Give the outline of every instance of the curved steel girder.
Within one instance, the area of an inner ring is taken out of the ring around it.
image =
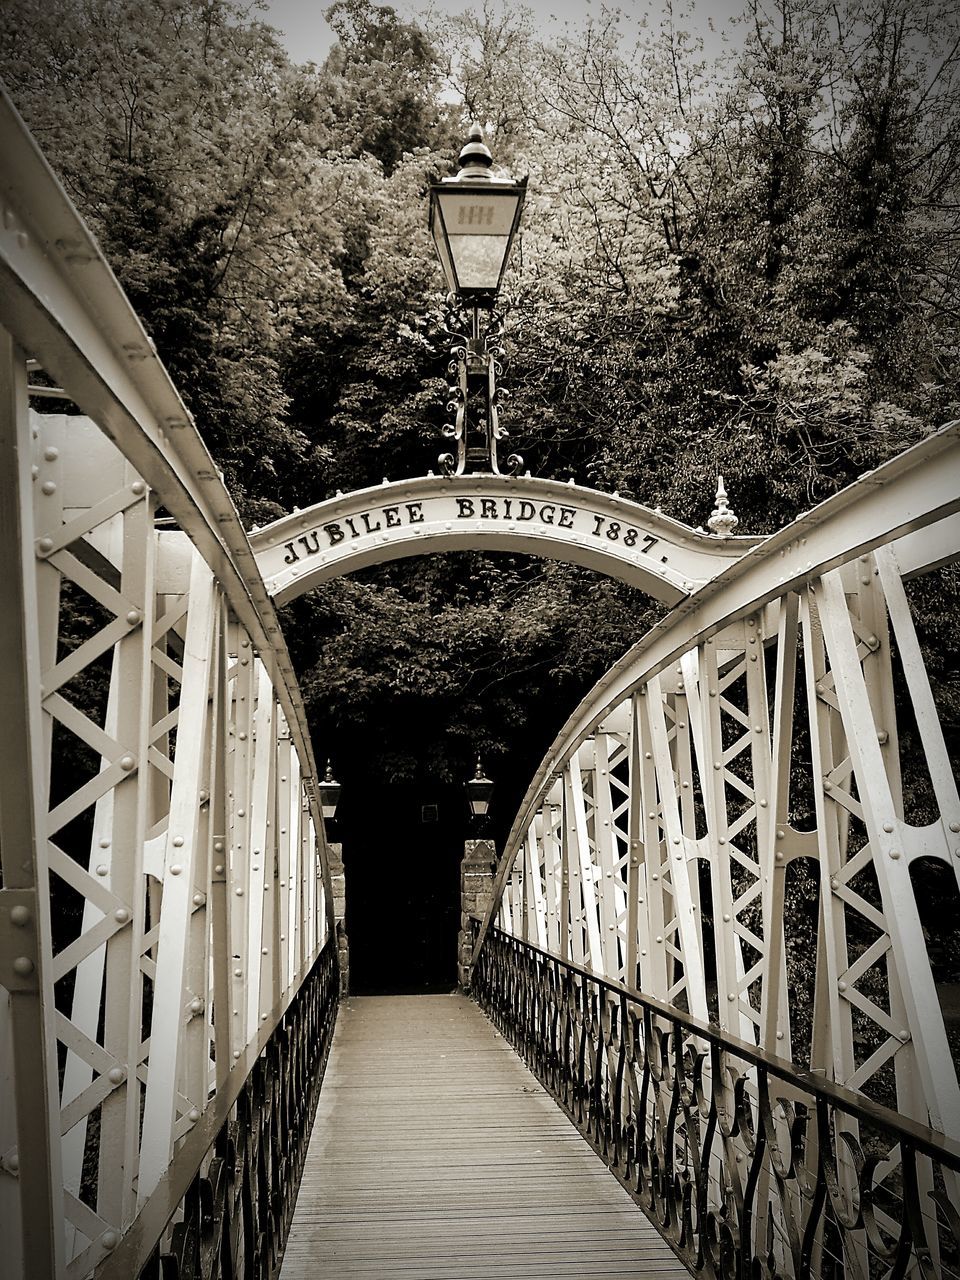
[[[278,603],[292,599],[324,581],[375,563],[432,552],[465,549],[512,551],[576,563],[629,583],[672,607],[707,580],[730,567],[760,540],[753,538],[722,539],[703,534],[632,501],[576,485],[538,478],[483,475],[428,477],[389,483],[341,496],[283,518],[251,535],[258,566],[270,592]]]
[[[275,685],[302,761],[317,775],[303,704],[272,600],[260,579],[245,531],[220,474],[142,324],[127,300],[100,248],[63,189],[0,83],[0,323],[113,441],[194,543],[219,581],[234,612],[253,638]],[[314,816],[327,871],[322,817],[317,807]]]
[[[879,467],[761,542],[676,607],[606,672],[567,720],[530,783],[507,840],[488,910],[474,952],[474,960],[500,901],[514,856],[557,771],[602,720],[640,685],[656,676],[688,650],[730,623],[754,613],[771,601],[879,546],[902,543],[909,572],[915,575],[955,557],[960,550],[954,541],[960,529],[954,517],[960,510],[960,421],[953,421],[931,436]]]

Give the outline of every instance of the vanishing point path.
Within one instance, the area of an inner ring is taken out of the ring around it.
[[[323,1277],[447,1280],[608,1276],[662,1280],[689,1275],[658,1234],[508,1045],[471,1000],[460,995],[349,998],[341,1008],[280,1280],[318,1280]]]

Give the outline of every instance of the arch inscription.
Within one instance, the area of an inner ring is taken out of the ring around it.
[[[427,553],[466,549],[511,551],[577,563],[636,586],[671,607],[740,558],[758,539],[741,537],[722,539],[699,532],[632,501],[577,485],[526,477],[504,477],[483,474],[454,477],[433,476],[384,484],[344,495],[291,514],[251,534],[251,542],[261,574],[271,595],[282,604],[324,581],[376,563]]]

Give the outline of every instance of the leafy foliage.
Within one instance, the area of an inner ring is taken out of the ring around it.
[[[727,49],[710,57],[678,8],[640,23],[634,36],[606,9],[577,28],[544,33],[524,11],[486,3],[456,18],[413,20],[371,0],[338,0],[327,13],[338,40],[323,67],[293,65],[270,28],[230,0],[8,0],[0,66],[13,97],[101,242],[190,405],[248,522],[435,465],[445,398],[441,280],[426,233],[426,187],[448,169],[469,116],[480,117],[497,160],[531,177],[523,227],[508,278],[508,426],[534,472],[621,490],[696,526],[705,518],[721,471],[744,530],[767,533],[956,413],[960,18],[944,0],[748,1]],[[438,562],[406,561],[330,585],[290,607],[290,634],[316,729],[337,731],[342,776],[351,757],[391,778],[463,777],[477,747],[506,790],[517,794],[570,705],[656,615],[650,601],[572,567],[464,554]],[[933,627],[949,665],[957,643],[942,619]]]

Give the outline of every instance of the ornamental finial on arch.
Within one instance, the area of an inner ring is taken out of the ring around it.
[[[739,524],[739,520],[730,507],[722,475],[719,475],[715,501],[716,505],[707,522],[708,527],[712,533],[721,538],[729,537]]]

